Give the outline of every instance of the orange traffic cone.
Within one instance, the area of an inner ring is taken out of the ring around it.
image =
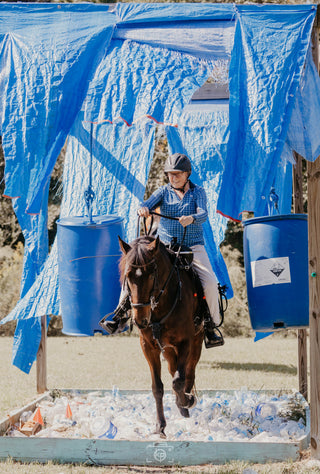
[[[33,420],[34,421],[38,423],[43,426],[44,424],[41,413],[40,408],[37,408],[36,412],[34,413]]]
[[[66,418],[70,418],[71,420],[72,416],[72,412],[69,404],[68,402],[66,409]]]

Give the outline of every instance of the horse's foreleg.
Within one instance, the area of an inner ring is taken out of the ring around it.
[[[189,346],[188,342],[184,342],[179,345],[178,349],[177,362],[177,369],[174,375],[173,380],[173,389],[176,394],[176,402],[181,414],[186,417],[190,416],[189,415],[188,408],[192,406],[193,402],[191,402],[189,395],[186,395],[185,385],[186,381],[186,373],[187,363],[189,356]]]
[[[166,426],[166,421],[164,416],[163,403],[163,396],[164,392],[163,385],[161,378],[161,368],[160,353],[159,349],[154,347],[154,346],[141,336],[140,337],[140,341],[142,349],[148,363],[150,369],[152,381],[152,389],[153,395],[155,399],[156,404],[157,418],[156,433],[160,434],[161,437],[165,438],[166,436],[164,430]]]
[[[195,338],[194,342],[188,362],[186,367],[185,388],[184,387],[186,397],[189,398],[190,403],[189,408],[192,408],[197,402],[196,398],[192,391],[194,387],[195,377],[195,373],[196,367],[201,355],[202,345],[202,333]]]
[[[170,349],[165,349],[164,355],[168,363],[168,368],[170,373],[173,378],[173,388],[176,394],[176,403],[182,416],[189,417],[188,409],[182,407],[180,403],[179,395],[182,391],[181,386],[182,388],[183,382],[181,385],[181,371],[179,372],[177,368],[177,356],[174,350]]]

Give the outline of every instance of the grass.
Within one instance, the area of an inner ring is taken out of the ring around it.
[[[0,247],[0,293],[1,297],[0,302],[0,320],[8,314],[12,310],[19,299],[20,293],[20,282],[22,269],[23,253],[23,247],[21,243],[19,243],[16,250],[11,249],[10,246]],[[13,334],[16,325],[15,322],[10,322],[5,325],[0,327],[0,335]]]
[[[139,339],[133,336],[129,337],[119,336],[115,337],[98,337],[80,338],[70,337],[48,338],[48,388],[81,388],[85,389],[110,388],[115,385],[121,389],[150,389],[150,380],[149,369],[139,346]],[[197,369],[196,384],[198,389],[239,389],[243,387],[256,390],[263,389],[272,389],[280,392],[284,389],[298,390],[297,363],[297,339],[293,337],[282,339],[272,336],[256,343],[247,338],[227,338],[224,346],[214,349],[204,350]],[[275,474],[320,473],[320,463],[309,459],[308,453],[304,453],[304,459],[298,462],[291,462],[255,465],[242,462],[234,462],[220,466],[196,466],[192,467],[164,469],[160,467],[118,466],[103,467],[79,465],[61,465],[50,462],[44,465],[19,463],[9,460],[0,464],[0,473],[47,473],[68,474],[123,473],[127,472],[138,473],[157,473],[161,472],[178,473],[238,474],[269,473]],[[0,374],[2,385],[0,392],[0,418],[21,407],[31,400],[37,397],[36,388],[36,370],[34,366],[28,376],[11,365],[12,337],[0,337]],[[163,378],[166,390],[171,388],[171,380],[164,365]]]
[[[111,388],[115,385],[121,389],[151,389],[149,368],[140,348],[139,339],[133,336],[127,337],[122,336],[110,337],[95,336],[82,338],[70,337],[55,337],[47,339],[48,388],[78,388],[82,389]],[[238,389],[245,387],[252,389],[291,389],[298,390],[297,363],[297,338],[282,339],[272,336],[256,343],[250,338],[227,338],[224,346],[209,350],[203,349],[201,358],[197,367],[196,382],[197,389]],[[5,416],[11,410],[22,405],[27,401],[36,397],[36,368],[34,364],[29,375],[23,373],[11,364],[12,337],[0,337],[0,379],[5,382],[6,390],[0,390],[0,417]],[[171,389],[171,378],[164,363],[162,373],[165,389]]]

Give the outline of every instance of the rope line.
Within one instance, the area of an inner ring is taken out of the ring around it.
[[[136,123],[144,118],[148,118],[154,121],[155,123],[163,125],[170,126],[177,128],[178,128],[178,124],[174,124],[166,122],[160,122],[150,115],[146,114],[133,121],[131,124],[122,117],[120,116],[115,118],[113,121],[108,119],[104,119],[99,121],[95,121],[85,120],[84,122],[97,125],[107,122],[108,123],[113,124],[118,120],[122,120],[129,127]]]
[[[69,262],[73,262],[79,260],[87,259],[98,258],[116,257],[121,257],[121,254],[116,254],[112,255],[106,255],[88,256],[80,257],[73,259],[69,260]]]

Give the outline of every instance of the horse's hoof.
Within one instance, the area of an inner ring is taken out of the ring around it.
[[[165,431],[163,430],[165,430],[165,426],[161,426],[158,424],[156,425],[156,429],[154,433],[155,434],[159,434],[160,436],[160,438],[165,439],[166,437]]]
[[[185,393],[185,396],[187,400],[187,403],[181,408],[189,409],[193,408],[197,403],[197,400],[195,396],[189,393]]]
[[[194,395],[189,393],[185,393],[186,396],[189,400],[189,402],[187,406],[185,407],[191,409],[195,407],[197,403],[197,399]]]
[[[189,410],[186,408],[182,407],[178,407],[180,412],[182,416],[188,418],[190,417]]]

